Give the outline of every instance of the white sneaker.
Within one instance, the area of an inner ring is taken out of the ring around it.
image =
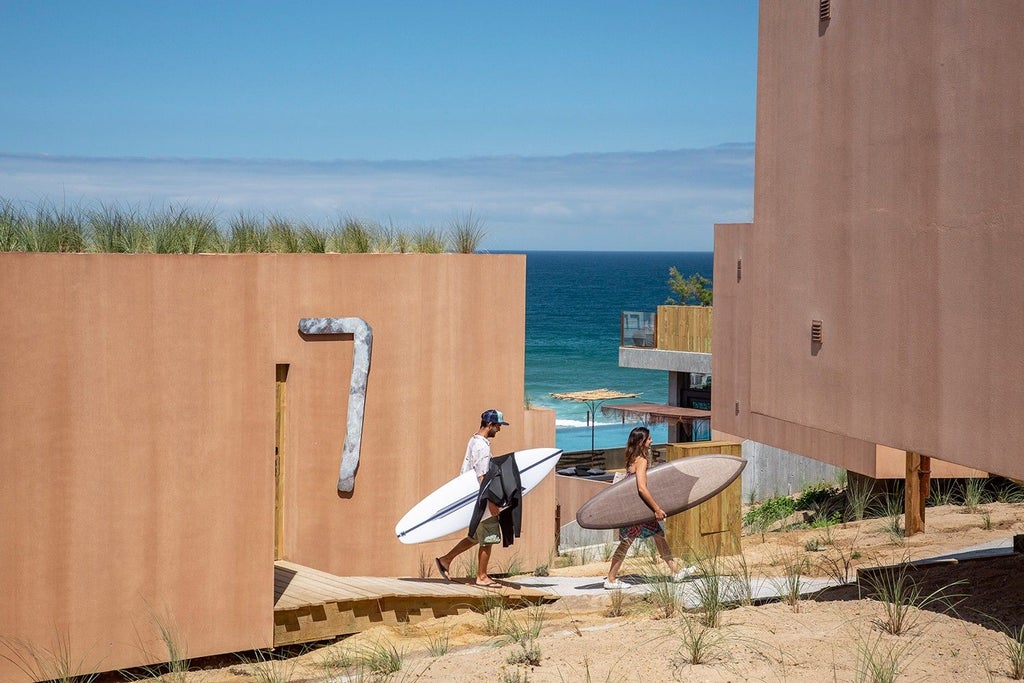
[[[614,581],[605,580],[603,584],[604,589],[609,590],[618,590],[625,589],[629,586],[624,582],[618,579]]]
[[[672,575],[673,581],[681,581],[687,578],[693,576],[697,572],[697,568],[694,566],[689,566],[681,569],[677,572]]]

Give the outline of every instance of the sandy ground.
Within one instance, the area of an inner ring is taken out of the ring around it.
[[[785,600],[735,606],[722,611],[716,628],[703,626],[707,614],[699,609],[666,616],[673,602],[654,593],[613,595],[565,598],[541,607],[491,611],[489,615],[470,613],[398,628],[382,627],[278,660],[250,661],[187,674],[188,683],[243,683],[251,681],[443,681],[462,680],[511,682],[644,681],[999,681],[1012,677],[1005,629],[1024,630],[1024,554],[927,566],[909,571],[924,609],[909,607],[895,613],[908,621],[899,636],[885,631],[892,609],[849,584],[792,602]],[[783,578],[848,575],[853,580],[858,567],[875,567],[936,556],[1024,533],[1024,504],[988,504],[971,513],[953,505],[927,509],[927,533],[903,539],[886,531],[885,520],[874,519],[826,528],[745,535],[742,558],[721,559],[718,573]],[[551,570],[551,574],[603,577],[606,561]],[[389,650],[399,654],[400,670],[387,676],[370,670]],[[623,573],[650,574],[655,566],[649,558],[629,559]]]

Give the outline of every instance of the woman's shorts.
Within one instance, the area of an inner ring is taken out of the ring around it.
[[[642,539],[647,539],[664,533],[661,523],[656,521],[652,521],[641,524],[628,527],[623,527],[619,529],[619,541]]]

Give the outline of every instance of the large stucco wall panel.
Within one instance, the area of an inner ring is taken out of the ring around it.
[[[161,650],[155,621],[178,624],[183,638],[195,643],[194,656],[271,642],[272,630],[265,617],[273,601],[263,588],[273,579],[267,533],[272,533],[272,466],[242,458],[273,435],[255,416],[260,413],[252,341],[238,336],[242,318],[251,315],[243,261],[232,262],[232,277],[220,279],[183,257],[4,254],[0,280],[5,295],[0,330],[5,349],[0,365],[5,390],[0,412],[4,432],[0,581],[8,593],[0,617],[0,630],[47,646],[59,632],[108,669],[137,661],[140,649]],[[220,577],[230,567],[231,582]]]
[[[774,417],[771,410],[759,409],[752,401],[751,347],[755,338],[765,334],[757,325],[752,308],[771,269],[754,246],[755,224],[717,224],[715,228],[715,308],[713,335],[712,369],[715,381],[712,397],[712,425],[714,429],[748,439],[871,476],[876,476],[875,444]]]
[[[291,312],[278,311],[278,319],[327,316],[359,316],[373,327],[374,339],[359,469],[351,495],[340,495],[333,489],[344,436],[352,344],[346,341],[312,341],[285,334],[279,362],[290,362],[287,452],[286,551],[287,559],[341,574],[417,573],[425,546],[404,546],[394,538],[394,524],[418,499],[457,474],[469,435],[477,429],[481,411],[496,406],[512,417],[522,414],[525,336],[525,259],[520,256],[485,257],[406,255],[327,257],[279,257],[285,269],[300,268],[308,273],[294,285],[279,273],[279,308],[294,300],[305,303]],[[522,447],[525,427],[521,418],[494,439],[495,453]],[[308,296],[307,287],[321,292],[316,298]]]
[[[752,308],[753,327],[763,332],[751,338],[751,409],[778,419],[1009,475],[1024,475],[1024,462],[1005,456],[1006,445],[1024,440],[1024,426],[1007,407],[1023,405],[1024,308],[1009,304],[1024,297],[1019,265],[1024,249],[1024,194],[1019,183],[1024,174],[1024,84],[1018,67],[1024,60],[1024,22],[1014,2],[973,3],[942,1],[835,3],[834,19],[821,32],[814,13],[817,3],[762,3],[760,21],[754,250],[765,274]],[[823,320],[825,342],[816,350],[810,345],[810,320]]]
[[[750,303],[753,299],[751,263],[749,258],[744,261],[753,226],[749,224],[717,224],[714,233],[714,307],[711,362],[714,385],[712,396],[712,429],[738,434],[747,434],[749,429],[751,321]],[[739,263],[741,276],[737,278],[737,263]]]
[[[272,640],[275,479],[276,365],[287,365],[282,553],[287,559],[341,574],[417,575],[420,559],[442,545],[404,546],[394,538],[393,524],[415,501],[456,474],[468,439],[485,408],[502,408],[512,423],[495,440],[496,453],[555,440],[553,420],[524,417],[525,257],[461,255],[224,255],[0,254],[0,381],[4,390],[0,408],[0,458],[5,476],[0,477],[0,585],[5,590],[0,632],[47,648],[59,632],[90,662],[101,660],[104,669],[156,662],[162,656],[154,622],[177,627],[192,657],[269,646]],[[361,317],[375,330],[359,467],[351,495],[339,496],[336,482],[346,433],[353,344],[348,338],[313,339],[298,332],[301,317]],[[522,539],[497,557],[547,558],[553,535],[553,492],[538,492]],[[14,671],[2,661],[0,680],[11,680]]]

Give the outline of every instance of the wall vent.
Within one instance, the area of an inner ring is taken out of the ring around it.
[[[819,22],[828,22],[831,18],[831,0],[819,0]]]
[[[737,259],[737,267],[736,274],[737,282],[741,282],[742,272],[742,259]]]
[[[811,320],[811,341],[815,344],[822,344],[823,340],[823,324],[821,320]]]

